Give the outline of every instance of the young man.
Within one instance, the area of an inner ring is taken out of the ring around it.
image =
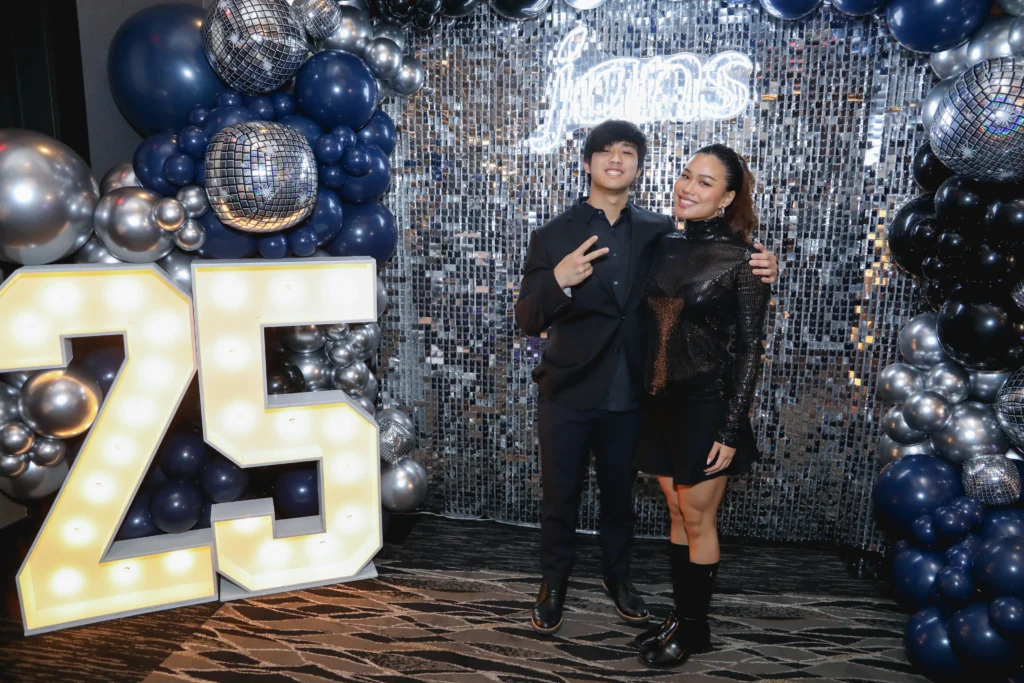
[[[590,194],[531,234],[520,293],[515,309],[517,324],[526,335],[537,336],[548,329],[547,347],[533,377],[539,388],[538,418],[543,494],[541,529],[541,561],[543,581],[530,621],[537,632],[551,634],[560,629],[568,579],[574,554],[576,524],[584,476],[593,450],[601,503],[600,526],[603,543],[604,586],[620,615],[631,624],[648,620],[648,609],[629,579],[634,517],[632,491],[636,473],[633,458],[642,420],[643,373],[646,339],[639,315],[643,287],[658,238],[675,228],[672,218],[640,208],[628,200],[631,187],[642,170],[646,152],[646,138],[636,126],[626,121],[606,121],[592,130],[584,145],[584,168],[590,176]],[[773,283],[778,273],[776,258],[766,251],[751,258],[752,272]]]

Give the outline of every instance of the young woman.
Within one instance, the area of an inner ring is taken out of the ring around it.
[[[637,458],[638,469],[658,476],[671,514],[671,552],[672,582],[676,604],[664,623],[637,638],[641,661],[652,666],[679,665],[693,653],[708,652],[711,646],[707,614],[720,559],[715,517],[726,487],[726,475],[743,475],[760,456],[748,415],[760,369],[769,289],[747,266],[753,250],[749,240],[757,225],[752,198],[753,178],[741,157],[725,145],[711,145],[696,152],[673,187],[674,213],[684,228],[661,238],[644,293],[648,330],[648,351],[645,382],[649,398]]]

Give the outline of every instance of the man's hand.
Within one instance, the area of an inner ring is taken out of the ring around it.
[[[576,286],[586,280],[593,272],[592,261],[608,253],[608,248],[598,249],[588,254],[584,253],[597,242],[598,236],[593,236],[587,240],[576,250],[567,255],[553,270],[559,287],[564,288]]]
[[[749,262],[753,274],[761,277],[762,282],[772,284],[776,282],[779,274],[778,261],[777,257],[772,253],[767,251],[765,247],[759,243],[755,243],[754,246],[759,252],[751,255]]]

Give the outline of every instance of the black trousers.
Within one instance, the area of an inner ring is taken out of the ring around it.
[[[606,578],[623,581],[629,578],[634,519],[632,492],[636,475],[634,452],[643,419],[643,411],[613,412],[601,409],[581,410],[559,406],[541,398],[538,408],[538,416],[543,494],[541,517],[541,564],[543,579],[551,585],[559,585],[568,578],[574,555],[579,505],[591,452],[595,455],[595,467],[600,494],[600,527],[603,543],[603,567]]]

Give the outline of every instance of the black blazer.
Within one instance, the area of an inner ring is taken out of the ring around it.
[[[537,336],[549,329],[547,345],[540,364],[532,374],[542,396],[560,405],[578,409],[594,409],[606,395],[615,371],[617,346],[624,346],[635,396],[642,397],[647,334],[641,312],[643,285],[649,272],[657,239],[675,228],[671,218],[631,205],[632,238],[626,304],[620,306],[608,281],[596,273],[572,290],[572,297],[567,296],[558,285],[553,270],[562,259],[588,239],[589,233],[581,210],[578,203],[531,234],[515,315],[518,326],[528,336]],[[596,244],[594,250],[609,245]]]

